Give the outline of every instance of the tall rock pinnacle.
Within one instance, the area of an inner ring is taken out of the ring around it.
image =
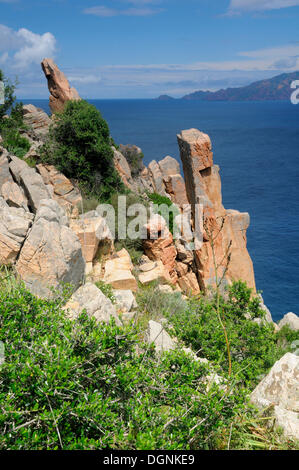
[[[71,87],[64,73],[60,71],[58,67],[52,59],[46,58],[42,61],[41,65],[48,82],[48,87],[50,92],[50,96],[49,103],[52,113],[59,112],[63,110],[65,102],[69,100],[79,100],[81,99],[76,89]]]

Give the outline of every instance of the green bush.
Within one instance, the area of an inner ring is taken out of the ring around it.
[[[251,298],[251,291],[242,281],[234,283],[229,289],[227,297],[220,297],[220,308],[221,316],[225,324],[229,339],[231,352],[233,377],[240,383],[252,390],[255,386],[274,364],[288,349],[289,343],[282,332],[285,343],[282,348],[282,337],[275,334],[274,325],[263,321],[264,313],[259,306],[259,298]],[[171,320],[175,334],[201,356],[219,365],[223,374],[228,372],[228,362],[225,339],[216,311],[216,297],[210,298],[203,297],[199,300],[191,300],[187,309],[179,314],[168,312],[168,316]]]
[[[61,309],[62,301],[44,301],[32,295],[20,284],[12,289],[0,289],[0,340],[5,344],[5,362],[0,368],[0,449],[31,449],[162,449],[213,448],[222,436],[223,431],[244,407],[244,391],[229,395],[215,386],[208,393],[201,379],[206,373],[205,366],[194,362],[182,352],[176,351],[163,355],[158,363],[152,349],[136,350],[136,336],[133,331],[110,324],[98,324],[83,313],[77,321],[70,321]]]
[[[0,105],[0,133],[3,140],[2,145],[10,152],[20,158],[23,158],[30,148],[30,144],[27,138],[21,136],[19,130],[25,127],[23,122],[22,103],[16,103],[15,91],[17,83],[13,84],[9,80],[5,78],[3,73],[0,69],[0,80],[4,82],[4,93],[5,101],[3,105]]]
[[[112,151],[108,125],[99,112],[94,106],[83,100],[67,102],[64,111],[56,115],[55,122],[51,128],[48,140],[41,150],[41,157],[42,161],[53,164],[69,178],[73,178],[79,181],[82,188],[87,196],[98,196],[100,199],[105,200],[110,197],[112,193],[124,191],[124,187],[117,172],[114,167]]]

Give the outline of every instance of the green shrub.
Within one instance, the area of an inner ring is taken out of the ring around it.
[[[105,200],[110,197],[112,193],[124,191],[124,187],[114,166],[108,125],[99,112],[94,106],[83,100],[67,102],[64,111],[56,116],[55,123],[51,128],[48,140],[41,150],[41,159],[45,162],[53,164],[68,177],[76,179],[80,182],[81,187],[87,196],[97,196],[101,199]]]
[[[3,139],[2,145],[11,153],[20,158],[23,158],[30,149],[30,142],[26,138],[21,136],[18,129],[14,127],[3,126],[1,130],[1,134]],[[11,123],[15,126],[14,122]]]
[[[3,73],[0,69],[0,80],[4,82],[4,95],[5,101],[3,105],[0,105],[0,133],[3,140],[2,145],[10,152],[20,158],[23,158],[30,148],[30,144],[27,138],[21,136],[19,131],[21,128],[25,128],[23,121],[22,103],[16,103],[15,91],[17,83],[13,84],[9,80],[5,78]]]
[[[158,363],[152,348],[136,351],[136,336],[134,331],[111,324],[98,324],[84,313],[75,321],[69,320],[61,309],[62,300],[48,301],[38,299],[29,293],[21,284],[12,289],[0,288],[0,340],[5,344],[5,362],[0,368],[0,449],[160,449],[213,448],[221,437],[223,432],[244,408],[245,392],[228,395],[215,386],[208,393],[201,379],[206,373],[205,366],[194,362],[182,352],[176,351],[163,355]]]
[[[251,298],[251,290],[241,281],[235,283],[229,288],[227,298],[220,297],[220,312],[225,324],[229,339],[232,359],[232,376],[252,390],[255,386],[273,365],[284,353],[287,349],[279,347],[278,342],[279,337],[275,333],[274,326],[263,321],[264,312],[259,308],[259,298]],[[175,334],[203,357],[216,363],[221,367],[222,373],[226,374],[228,370],[228,364],[224,334],[218,319],[215,306],[217,297],[211,299],[203,297],[199,300],[191,300],[187,309],[182,313],[173,315],[169,311],[168,316],[171,320]],[[258,318],[258,322],[252,320]]]

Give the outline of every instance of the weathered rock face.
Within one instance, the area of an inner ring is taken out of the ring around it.
[[[168,333],[167,333],[162,324],[152,320],[150,320],[146,334],[146,339],[149,344],[154,344],[156,352],[159,354],[175,349],[176,345],[175,340],[174,342]]]
[[[9,169],[8,152],[3,149],[1,155],[1,149],[0,152],[0,195],[2,190],[2,186],[7,182],[13,182],[13,180],[10,172]]]
[[[111,285],[114,289],[121,290],[126,290],[137,291],[137,281],[132,273],[133,265],[129,253],[124,249],[120,250],[122,251],[117,252],[113,258],[105,262],[104,282]]]
[[[56,201],[48,199],[40,202],[33,225],[22,248],[16,267],[18,273],[32,293],[42,297],[51,297],[51,287],[58,288],[60,283],[69,283],[78,288],[83,279],[85,271],[85,263],[82,254],[81,245],[78,238],[72,230],[67,226],[68,222],[67,218],[63,210]]]
[[[72,213],[75,208],[81,207],[82,203],[82,197],[78,189],[72,184],[70,180],[61,173],[52,165],[38,164],[36,167],[44,182],[52,196],[68,213]]]
[[[25,210],[13,207],[9,207],[8,205],[2,197],[0,197],[0,265],[8,265],[13,264],[16,260],[29,229],[32,223],[33,216],[29,213],[24,211]]]
[[[52,121],[46,113],[42,109],[38,108],[31,104],[23,105],[23,115],[24,123],[33,131],[35,138],[42,138],[48,133],[49,127]]]
[[[89,317],[94,317],[99,322],[109,323],[112,317],[115,321],[116,325],[121,326],[121,323],[116,313],[116,308],[108,298],[92,283],[87,283],[78,289],[64,307],[64,311],[68,311],[70,318],[76,320],[85,309]]]
[[[125,159],[124,155],[113,147],[112,147],[114,155],[114,165],[121,178],[123,182],[128,188],[132,190],[134,186],[134,183],[132,177],[131,170],[126,158]]]
[[[251,401],[261,409],[274,405],[274,414],[276,425],[283,428],[285,435],[299,440],[299,356],[287,352],[279,361],[277,361],[268,374],[256,388],[251,395]]]
[[[23,188],[27,197],[29,205],[33,212],[36,212],[38,208],[41,201],[45,199],[50,199],[51,195],[49,191],[43,181],[42,177],[37,173],[35,169],[30,167],[26,165],[20,172],[20,181]]]
[[[201,204],[203,212],[203,242],[201,247],[195,251],[195,260],[197,268],[197,278],[202,289],[210,285],[215,285],[216,276],[211,245],[211,238],[213,240],[216,262],[218,266],[218,278],[221,278],[226,269],[225,283],[240,279],[247,282],[248,286],[255,290],[255,283],[253,265],[246,247],[246,231],[249,225],[249,214],[231,210],[225,210],[222,204],[221,185],[219,174],[219,168],[213,164],[213,156],[211,142],[209,136],[195,129],[191,129],[178,135],[178,140],[185,177],[187,195],[192,208],[192,213],[194,218],[196,204]],[[230,253],[230,261],[227,267],[228,253]]]
[[[80,100],[80,96],[75,88],[71,88],[69,83],[65,75],[59,69],[52,59],[46,58],[41,63],[43,71],[46,77],[48,82],[48,86],[50,93],[50,98],[49,103],[52,113],[60,112],[64,109],[64,105],[66,101],[73,100]]]
[[[146,226],[147,238],[143,242],[144,251],[150,260],[155,261],[161,260],[173,283],[175,283],[177,279],[177,274],[175,268],[175,263],[177,252],[173,242],[173,237],[166,225],[165,220],[158,214],[152,216]]]
[[[113,242],[111,234],[109,229],[104,218],[97,216],[92,217],[87,214],[84,214],[80,216],[80,218],[75,220],[71,220],[70,227],[78,237],[80,241],[82,248],[82,252],[85,260],[88,264],[93,261],[98,250],[100,241],[101,242],[105,243],[111,247],[113,246]]]
[[[295,314],[291,312],[290,312],[286,314],[279,323],[278,325],[279,329],[280,329],[287,325],[290,329],[294,331],[298,331],[299,329],[299,317]]]
[[[19,185],[12,181],[7,181],[2,185],[1,192],[2,197],[3,197],[8,204],[8,205],[13,207],[22,208],[26,211],[29,212],[28,206],[28,202],[26,197],[24,191]]]

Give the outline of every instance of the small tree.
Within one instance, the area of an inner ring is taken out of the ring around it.
[[[11,111],[16,100],[15,91],[17,84],[17,80],[14,84],[8,79],[5,77],[3,72],[0,68],[0,81],[4,82],[4,104],[0,106],[0,127],[4,116],[4,114],[5,116],[10,109]]]
[[[43,161],[53,164],[68,177],[78,180],[86,193],[96,195],[103,199],[109,198],[112,193],[124,189],[119,176],[115,169],[113,162],[113,156],[108,125],[99,112],[95,107],[84,100],[67,102],[63,112],[55,115],[55,123],[51,128],[48,141],[41,150],[41,157]]]

